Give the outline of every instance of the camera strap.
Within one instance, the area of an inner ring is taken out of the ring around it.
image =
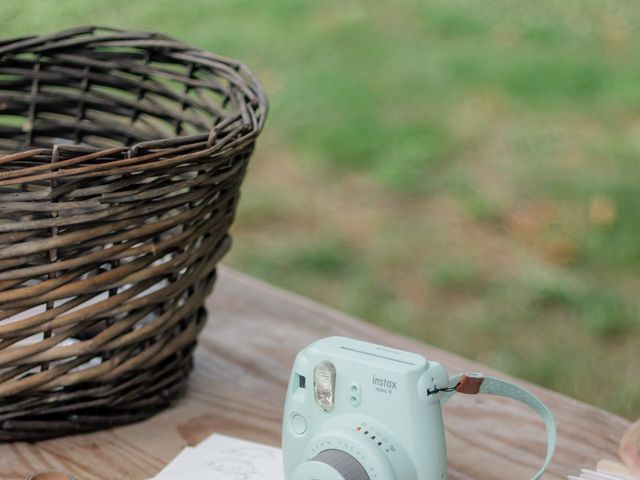
[[[555,450],[557,436],[555,420],[551,411],[539,398],[516,384],[493,377],[487,377],[480,373],[466,373],[451,377],[448,388],[440,390],[448,392],[440,400],[443,406],[455,393],[474,394],[480,393],[499,396],[513,399],[529,407],[538,413],[543,418],[547,433],[547,452],[544,464],[531,480],[538,480],[549,466]]]

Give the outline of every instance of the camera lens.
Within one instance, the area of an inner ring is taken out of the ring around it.
[[[333,449],[328,449],[321,452],[312,459],[299,466],[293,474],[292,480],[307,480],[311,479],[330,480],[371,480],[365,469],[359,461],[351,455],[341,450]]]
[[[363,466],[351,455],[343,451],[335,449],[330,449],[319,453],[312,461],[319,461],[331,466],[347,480],[369,480],[370,478]]]

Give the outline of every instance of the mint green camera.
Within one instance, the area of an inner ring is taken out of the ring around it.
[[[342,337],[332,337],[315,342],[300,352],[296,358],[288,387],[283,423],[283,451],[286,480],[442,480],[447,478],[447,463],[441,403],[443,393],[437,391],[449,383],[447,372],[439,363],[429,361],[419,355]]]

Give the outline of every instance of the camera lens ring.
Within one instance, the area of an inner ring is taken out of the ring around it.
[[[294,472],[292,480],[346,480],[350,477],[345,477],[340,474],[343,469],[336,470],[332,465],[333,461],[338,462],[343,459],[346,468],[354,463],[346,456],[339,453],[331,452],[327,454],[322,452],[334,450],[347,454],[362,467],[367,476],[363,478],[360,473],[353,478],[360,480],[377,479],[396,480],[396,474],[389,458],[379,446],[367,436],[353,429],[341,427],[334,427],[311,439],[305,448],[304,457],[310,459],[299,466]],[[354,471],[359,472],[354,465]],[[324,463],[326,459],[330,463]],[[322,475],[316,473],[321,471]],[[306,472],[303,476],[301,472]]]
[[[345,480],[370,480],[370,478],[362,464],[354,457],[348,453],[337,449],[328,449],[321,452],[312,459],[312,461],[324,462],[334,468]]]
[[[307,461],[296,468],[292,475],[291,480],[347,480],[338,471],[331,466],[323,462],[313,461]]]

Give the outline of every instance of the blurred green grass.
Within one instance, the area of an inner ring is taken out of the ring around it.
[[[260,0],[125,1],[121,0],[28,0],[0,2],[4,37],[43,32],[83,24],[101,24],[163,32],[208,49],[246,61],[264,82],[271,100],[271,113],[244,190],[229,264],[379,324],[467,356],[513,374],[630,417],[640,416],[640,213],[640,32],[640,8],[632,1],[546,0],[536,2],[449,0],[391,2]]]

